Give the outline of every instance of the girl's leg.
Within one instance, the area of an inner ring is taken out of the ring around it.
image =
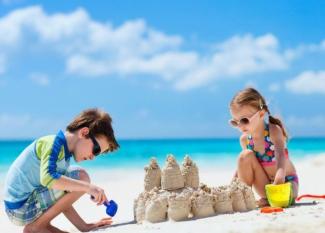
[[[37,219],[33,222],[25,226],[24,231],[24,233],[43,232],[53,232],[48,230],[52,228],[51,227],[50,222],[58,215],[71,207],[73,203],[79,199],[84,193],[85,192],[70,192],[66,194],[61,198],[52,206]],[[80,170],[80,180],[82,180],[88,182],[90,181],[88,174],[83,170]]]
[[[238,161],[238,169],[237,167],[238,178],[243,182],[250,186],[253,186],[256,191],[261,198],[266,199],[265,186],[265,185],[270,183],[269,179],[263,168],[258,161],[253,151],[247,150],[243,150],[239,156]]]

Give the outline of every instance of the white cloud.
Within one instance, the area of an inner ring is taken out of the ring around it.
[[[285,85],[288,90],[294,93],[303,94],[325,94],[325,71],[320,71],[316,72],[312,71],[305,71],[294,78],[290,80],[286,81]]]
[[[37,84],[41,86],[48,86],[50,82],[50,80],[48,76],[48,75],[41,73],[31,73],[29,76],[30,79]]]
[[[109,22],[100,22],[92,19],[84,9],[78,9],[70,13],[62,13],[48,14],[39,5],[15,10],[0,19],[0,49],[10,54],[10,49],[17,49],[21,46],[32,47],[41,46],[63,57],[66,65],[65,70],[68,75],[85,76],[89,77],[121,75],[119,76],[150,75],[161,78],[180,91],[208,85],[219,79],[231,77],[240,77],[250,74],[287,69],[291,61],[306,51],[325,49],[325,40],[319,45],[302,45],[295,49],[281,51],[277,38],[271,34],[267,34],[255,37],[249,34],[240,36],[238,35],[216,44],[212,51],[183,50],[184,40],[180,35],[168,35],[147,25],[143,19],[130,20],[118,26],[114,26]],[[42,78],[41,83],[46,84],[46,79]],[[2,67],[0,59],[0,72]]]
[[[185,78],[176,83],[176,88],[181,89],[187,89],[199,86],[206,85],[214,80],[226,77],[236,77],[254,73],[276,70],[282,70],[287,68],[289,64],[289,60],[282,54],[278,50],[278,42],[275,36],[269,34],[258,37],[253,37],[252,35],[236,36],[222,43],[217,45],[217,49],[211,56],[201,59],[200,64],[192,69],[185,77]]]
[[[105,60],[99,59],[92,59],[84,55],[76,55],[69,58],[67,62],[67,71],[72,74],[95,76],[115,74],[124,75],[140,74],[157,75],[167,80],[171,80],[177,78],[178,75],[181,75],[188,70],[191,66],[195,66],[197,62],[197,54],[188,52],[167,52],[154,55],[149,58],[131,57],[126,57],[120,60],[106,59]]]
[[[285,52],[285,56],[289,59],[296,59],[300,57],[306,53],[322,52],[325,51],[325,39],[318,44],[302,44],[292,49],[287,49]]]

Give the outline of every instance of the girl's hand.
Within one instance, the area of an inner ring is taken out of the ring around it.
[[[275,176],[273,184],[278,185],[276,184],[281,184],[285,183],[285,173],[283,169],[278,169]]]
[[[110,217],[106,217],[108,218],[103,218],[97,222],[88,224],[87,225],[85,229],[86,232],[89,231],[93,230],[97,228],[111,225],[113,221],[112,220]]]
[[[99,187],[92,184],[89,184],[89,188],[87,193],[91,195],[92,196],[92,200],[98,204],[96,205],[100,205],[107,201],[107,198],[105,194],[104,190]]]

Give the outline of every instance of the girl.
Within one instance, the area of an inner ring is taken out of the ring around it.
[[[235,176],[248,185],[254,187],[258,195],[262,198],[257,203],[259,207],[268,205],[264,186],[271,183],[276,184],[281,184],[285,182],[292,182],[294,199],[298,195],[298,177],[296,174],[296,170],[288,155],[288,150],[286,146],[286,142],[288,138],[286,131],[281,121],[271,115],[265,100],[258,91],[252,88],[246,88],[235,95],[230,104],[230,110],[232,117],[230,124],[239,129],[242,133],[240,140],[242,151],[239,156],[237,170]],[[268,117],[264,117],[267,113]]]

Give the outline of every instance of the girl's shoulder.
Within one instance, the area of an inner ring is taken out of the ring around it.
[[[282,128],[278,125],[277,124],[269,123],[269,135],[270,139],[273,144],[278,142],[280,141],[285,142],[286,140],[283,134]]]

